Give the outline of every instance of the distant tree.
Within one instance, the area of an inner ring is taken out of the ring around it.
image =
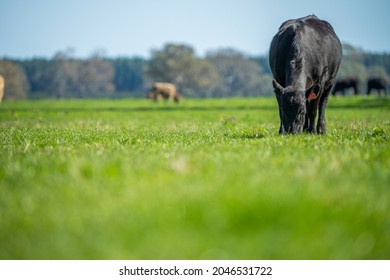
[[[264,79],[263,70],[259,62],[246,58],[244,54],[233,49],[228,48],[209,52],[206,57],[206,58],[216,69],[220,77],[221,82],[218,88],[215,89],[215,95],[224,97],[235,96],[250,96],[263,95],[269,93],[268,89],[271,84],[267,85],[263,84],[270,79]]]
[[[80,98],[103,96],[113,92],[115,88],[113,83],[114,71],[112,64],[95,54],[88,59],[84,61],[79,61],[78,64],[77,75],[75,78],[76,81],[74,90]]]
[[[268,56],[259,56],[261,57],[256,57],[251,60],[253,60],[257,61],[261,66],[263,70],[263,73],[266,74],[267,74],[271,75],[272,74],[270,69],[268,60]]]
[[[63,98],[70,92],[75,90],[78,77],[78,71],[80,62],[73,58],[73,50],[69,49],[68,50],[59,52],[55,54],[48,69],[48,74],[51,78],[48,88],[50,96],[56,98]]]
[[[41,58],[35,58],[30,60],[20,61],[21,66],[24,68],[30,87],[30,90],[28,94],[28,98],[47,97],[49,92],[48,87],[51,82],[51,76],[48,70],[50,67],[51,61],[47,59]]]
[[[116,91],[121,92],[137,92],[145,90],[145,84],[144,71],[148,62],[145,59],[136,57],[134,58],[128,58],[120,57],[109,61],[113,64],[114,72],[114,82]]]
[[[385,68],[383,66],[377,65],[375,65],[368,68],[368,77],[371,78],[384,78],[385,80],[389,80],[389,77],[387,73]]]
[[[195,60],[194,51],[190,46],[184,45],[167,44],[162,50],[152,50],[152,57],[146,70],[146,74],[149,76],[152,81],[160,81],[172,83],[177,84],[181,84],[185,82],[184,79],[188,78],[188,71],[191,67]]]
[[[203,89],[212,85],[217,76],[214,69],[209,65],[207,61],[198,59],[195,56],[193,48],[187,45],[175,44],[166,44],[162,50],[156,50],[152,51],[152,57],[147,67],[145,72],[150,82],[156,82],[158,81],[174,83],[178,88],[179,92],[183,94],[183,91],[190,93],[200,89]]]
[[[48,95],[55,98],[62,98],[72,96],[82,98],[104,96],[115,91],[114,82],[113,84],[114,71],[112,63],[100,57],[98,53],[94,54],[89,58],[85,60],[73,58],[73,50],[65,50],[57,53],[50,62],[48,66],[44,69],[43,73],[39,73],[39,75],[43,80],[47,81],[46,91],[48,91]]]
[[[272,81],[273,79],[272,75],[267,73],[268,74],[262,74],[259,78],[258,88],[256,88],[256,92],[254,89],[252,95],[261,96],[273,96],[274,94],[274,90],[272,85]]]
[[[185,90],[188,96],[204,97],[212,97],[213,95],[214,89],[218,86],[220,82],[220,78],[215,68],[207,60],[203,59],[197,59],[193,66],[190,70],[186,84],[185,84],[187,88]]]
[[[0,60],[0,74],[4,77],[5,81],[4,96],[4,100],[21,100],[27,98],[27,93],[29,89],[28,81],[24,71],[22,67],[16,63],[12,62],[8,60]]]
[[[363,62],[366,67],[369,68],[373,66],[381,66],[385,69],[388,76],[390,75],[390,54],[386,53],[379,54],[377,53],[364,53],[364,60]]]
[[[255,57],[248,57],[243,53],[233,49],[222,49],[211,51],[203,58],[196,57],[194,50],[191,46],[183,44],[168,44],[159,49],[153,50],[151,59],[135,58],[122,58],[107,59],[101,51],[96,52],[87,59],[75,58],[73,49],[67,49],[57,53],[51,59],[37,58],[26,60],[16,60],[6,59],[0,60],[0,68],[7,80],[5,99],[41,98],[90,97],[103,97],[125,96],[129,94],[133,96],[145,96],[145,92],[152,82],[170,82],[175,84],[180,92],[188,96],[201,97],[216,97],[273,95],[272,76],[269,69],[267,56]],[[390,54],[384,53],[370,53],[348,44],[344,44],[342,62],[337,78],[348,77],[357,77],[360,81],[360,89],[364,91],[369,77],[382,77],[389,80],[390,74]],[[120,92],[114,95],[114,91]]]

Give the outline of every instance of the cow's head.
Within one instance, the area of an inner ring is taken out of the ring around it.
[[[293,134],[302,132],[305,123],[306,105],[305,90],[297,90],[290,86],[284,88],[275,80],[273,80],[273,85],[276,96],[279,106],[281,122],[280,133],[293,133]]]

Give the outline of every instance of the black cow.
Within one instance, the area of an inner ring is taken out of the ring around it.
[[[356,95],[358,94],[359,84],[359,79],[357,78],[344,78],[337,80],[334,86],[332,91],[332,95],[334,95],[338,92],[341,91],[343,96],[344,94],[345,96],[345,90],[351,88],[354,90],[354,94]]]
[[[368,80],[367,87],[367,95],[370,95],[370,93],[372,89],[376,89],[378,93],[379,96],[380,94],[382,89],[384,92],[385,97],[387,94],[387,82],[385,79],[381,78],[372,78]]]
[[[279,133],[300,133],[303,129],[313,133],[325,133],[325,110],[328,100],[330,91],[333,85],[338,70],[340,65],[342,54],[342,46],[331,25],[327,22],[319,19],[314,15],[297,19],[289,20],[283,23],[280,27],[278,32],[274,37],[271,43],[269,54],[269,64],[274,77],[273,86],[279,107],[279,111],[281,122]],[[317,126],[315,124],[318,109],[319,115]]]

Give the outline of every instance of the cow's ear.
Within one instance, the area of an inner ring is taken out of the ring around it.
[[[281,94],[283,91],[284,89],[274,78],[272,82],[275,92],[276,94],[277,92]]]

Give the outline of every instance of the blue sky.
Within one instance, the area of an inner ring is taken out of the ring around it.
[[[263,55],[267,53],[271,39],[284,20],[314,14],[332,24],[341,41],[372,52],[390,52],[390,1],[386,0],[355,1],[345,0],[326,0],[321,1],[305,0],[267,0],[107,0],[0,0],[0,57],[28,58],[35,57],[51,57],[58,51],[70,48],[74,49],[74,54],[79,57],[86,57],[98,50],[104,50],[109,57],[124,56],[138,56],[149,57],[152,49],[161,49],[166,42],[185,43],[192,46],[198,55],[203,55],[209,50],[225,47],[232,47],[251,55]]]

